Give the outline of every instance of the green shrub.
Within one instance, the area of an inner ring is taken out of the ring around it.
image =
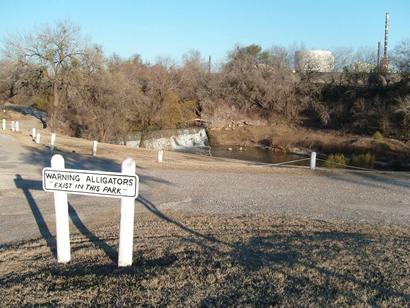
[[[383,140],[383,135],[378,131],[376,131],[373,135],[373,139],[379,141]]]
[[[42,111],[46,111],[47,105],[47,103],[45,99],[40,98],[36,100],[32,106]]]
[[[373,154],[369,153],[365,153],[365,154],[352,155],[351,164],[354,166],[365,168],[373,168],[375,157]]]
[[[345,165],[346,167],[346,160],[344,155],[340,153],[336,153],[338,154],[332,154],[328,156],[324,164],[326,168],[343,168]]]

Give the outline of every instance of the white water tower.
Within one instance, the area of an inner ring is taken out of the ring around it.
[[[333,70],[334,62],[334,57],[331,51],[325,50],[301,50],[295,52],[295,70],[298,72],[305,72],[309,71],[320,72],[330,72]]]

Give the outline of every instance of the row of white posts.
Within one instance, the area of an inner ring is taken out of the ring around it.
[[[311,152],[310,163],[310,168],[311,170],[315,170],[316,166],[316,152]],[[33,139],[36,143],[40,143],[40,133],[36,133],[36,128],[32,128],[32,135]],[[51,134],[50,149],[54,151],[56,136],[55,132]],[[98,141],[94,140],[92,146],[92,155],[96,157],[97,153]],[[11,130],[14,131],[19,131],[19,125],[18,121],[12,121],[11,124]],[[157,162],[161,163],[163,160],[163,150],[159,150],[157,153]],[[7,129],[6,128],[6,121],[7,120],[3,119],[3,130]]]
[[[40,137],[41,139],[40,133],[37,133],[36,128],[32,128],[32,134],[31,134],[33,139],[36,143],[40,143]],[[50,150],[53,151],[55,147],[56,137],[56,133],[51,133],[50,144]],[[92,151],[92,155],[95,156],[96,156],[97,150],[97,146],[98,142],[97,141],[93,141]]]
[[[41,140],[41,136],[39,132],[36,131],[36,128],[32,128],[32,131],[31,135],[34,141],[38,144],[39,144]],[[56,136],[55,132],[51,134],[50,144],[50,148],[53,152],[55,146]],[[94,140],[92,144],[92,155],[96,157],[97,153],[98,141]],[[14,131],[19,131],[19,122],[17,121],[11,121],[11,130]],[[163,160],[163,150],[159,150],[157,153],[157,162],[161,163]],[[2,126],[3,130],[6,130],[6,121],[7,120],[3,119]]]
[[[17,121],[11,121],[11,125],[10,127],[11,131],[14,131],[19,132],[20,130],[19,126],[19,122]],[[6,121],[4,118],[2,121],[2,130],[6,130]]]

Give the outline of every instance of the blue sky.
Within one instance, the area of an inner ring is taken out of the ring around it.
[[[140,54],[144,60],[154,61],[159,57],[170,57],[179,61],[182,55],[192,49],[199,50],[204,57],[211,55],[215,61],[222,61],[229,50],[238,42],[243,45],[257,43],[268,49],[274,44],[286,46],[303,42],[307,48],[330,49],[341,46],[356,48],[363,46],[377,46],[377,41],[383,41],[384,29],[384,13],[388,11],[391,17],[391,30],[390,41],[392,46],[402,39],[410,37],[410,0],[273,0],[269,1],[259,0],[247,1],[235,0],[168,0],[145,1],[69,0],[31,0],[0,0],[0,37],[4,37],[5,33],[28,32],[44,25],[67,19],[81,27],[83,34],[88,36],[92,42],[101,45],[106,55],[116,53],[123,57]]]

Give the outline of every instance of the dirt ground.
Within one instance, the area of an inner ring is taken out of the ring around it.
[[[176,212],[162,212],[154,210],[149,214],[139,216],[135,225],[134,264],[131,268],[121,269],[116,268],[118,226],[106,226],[80,234],[72,235],[72,261],[65,265],[57,264],[53,255],[55,248],[54,242],[41,239],[0,246],[0,284],[3,306],[10,306],[30,304],[51,305],[116,305],[133,306],[137,305],[214,306],[241,305],[263,306],[267,305],[288,306],[373,306],[406,307],[410,301],[410,229],[405,227],[339,224],[318,221],[266,215],[236,216],[182,215]]]

